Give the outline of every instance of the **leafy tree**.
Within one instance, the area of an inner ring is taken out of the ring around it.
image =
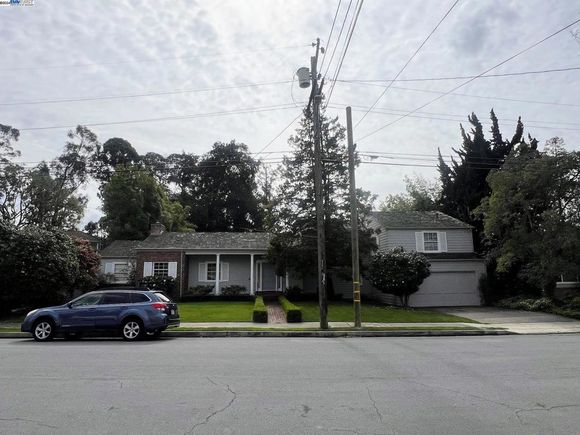
[[[75,226],[82,217],[87,198],[78,191],[88,181],[91,159],[98,145],[97,137],[85,127],[79,126],[75,130],[68,133],[68,140],[61,155],[49,163],[43,163],[32,169],[25,168],[19,164],[8,162],[4,165],[0,177],[0,215],[3,220],[9,222],[18,227],[33,225],[45,228],[70,228]]]
[[[90,235],[93,236],[97,236],[100,229],[99,223],[94,221],[89,221],[84,227],[84,231]]]
[[[193,201],[193,197],[199,175],[197,167],[199,157],[189,153],[182,152],[169,155],[166,160],[166,164],[168,169],[168,182],[175,186],[177,192],[175,196],[182,204],[188,204]]]
[[[277,175],[280,181],[276,189],[272,210],[272,229],[275,235],[269,254],[271,260],[275,263],[280,274],[287,269],[292,269],[304,276],[314,273],[317,260],[317,240],[314,177],[313,125],[311,112],[305,111],[299,127],[288,141],[292,151],[292,157],[285,157]],[[323,181],[322,186],[325,217],[327,269],[336,268],[346,275],[351,265],[350,230],[350,210],[347,150],[345,142],[345,129],[338,122],[337,118],[331,119],[321,115],[323,162]],[[367,192],[358,189],[359,225],[359,234],[361,258],[367,257],[374,244],[371,238],[371,231],[366,225],[374,197]],[[329,293],[332,293],[332,287],[329,282]]]
[[[78,253],[72,240],[62,232],[45,230],[32,226],[21,229],[16,229],[8,223],[0,221],[0,284],[0,314],[6,314],[11,309],[17,307],[35,307],[58,303],[70,292],[79,277]]]
[[[437,182],[431,182],[420,176],[416,176],[412,178],[405,176],[406,190],[406,194],[391,194],[387,196],[380,206],[380,211],[433,211],[438,210],[439,206],[438,202],[440,197],[441,189]]]
[[[78,273],[69,292],[69,297],[73,296],[74,291],[80,291],[85,292],[93,290],[98,285],[98,277],[100,266],[100,255],[95,251],[87,240],[73,239],[77,256],[78,268]]]
[[[497,117],[492,109],[490,116],[492,121],[491,133],[493,138],[489,141],[484,137],[483,126],[474,112],[467,118],[472,126],[471,132],[467,133],[461,124],[461,133],[463,141],[461,149],[455,151],[459,157],[458,161],[454,159],[450,166],[445,162],[439,152],[439,171],[442,188],[440,203],[442,211],[474,226],[476,231],[476,250],[480,249],[480,237],[483,227],[481,219],[472,213],[478,207],[482,199],[488,196],[490,192],[486,179],[491,170],[501,167],[503,161],[516,144],[525,143],[523,136],[523,124],[519,118],[515,133],[510,141],[505,141],[500,132]],[[529,138],[532,144],[536,144],[537,140]]]
[[[108,183],[104,184],[101,194],[104,214],[100,223],[107,232],[109,239],[122,239],[143,240],[149,233],[150,224],[160,221],[171,231],[180,231],[190,229],[185,225],[188,209],[169,200],[167,190],[155,178],[149,171],[136,167],[118,167]]]
[[[228,143],[215,143],[212,150],[201,158],[197,166],[198,175],[193,191],[191,207],[191,220],[198,231],[248,231],[262,228],[262,219],[256,194],[256,176],[259,164],[249,153],[246,145],[232,141]]]
[[[167,165],[167,161],[165,157],[160,154],[152,152],[149,152],[141,157],[140,165],[144,168],[149,170],[159,181],[165,184],[167,183],[170,171]]]
[[[580,152],[564,151],[562,140],[555,138],[548,142],[545,152],[538,151],[535,144],[521,144],[510,154],[501,170],[492,171],[488,178],[492,194],[483,201],[477,212],[484,216],[484,230],[488,243],[493,247],[488,254],[496,273],[505,276],[514,273],[527,284],[527,292],[531,294],[535,288],[548,296],[561,274],[576,276],[580,268]],[[493,296],[506,296],[511,294],[497,294]]]
[[[410,295],[418,291],[420,285],[430,274],[430,266],[429,262],[425,256],[419,253],[412,251],[406,253],[402,247],[397,247],[389,251],[378,251],[372,258],[368,272],[368,276],[373,286],[382,292],[394,295],[400,298],[401,304],[407,308]]]
[[[94,156],[94,162],[95,166],[94,177],[103,182],[108,181],[111,177],[114,171],[117,166],[130,166],[135,165],[140,161],[140,157],[138,153],[131,144],[127,140],[120,138],[111,138],[106,141],[102,147],[98,147]]]
[[[20,132],[16,129],[6,125],[0,124],[0,165],[9,162],[12,158],[20,156],[20,152],[13,148],[12,142],[16,142],[19,138]],[[1,165],[0,170],[1,172]]]

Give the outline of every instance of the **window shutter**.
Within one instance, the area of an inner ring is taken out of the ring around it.
[[[423,233],[421,232],[415,232],[416,247],[416,251],[418,252],[422,252],[424,251],[423,246]]]
[[[198,266],[198,281],[207,281],[207,263],[201,262],[200,262]]]
[[[229,263],[225,263],[221,262],[220,265],[220,281],[229,281]]]
[[[169,262],[168,265],[168,274],[170,277],[177,278],[177,262]]]
[[[106,263],[105,264],[105,274],[113,274],[114,272],[114,263],[108,262]]]
[[[447,241],[446,232],[439,232],[438,234],[438,238],[440,246],[439,247],[441,252],[447,252],[448,248],[447,247]]]
[[[143,277],[153,276],[153,263],[151,262],[144,262],[143,271]]]

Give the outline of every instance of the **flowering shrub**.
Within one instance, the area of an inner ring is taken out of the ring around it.
[[[384,293],[392,294],[400,298],[401,303],[404,307],[408,306],[409,296],[417,291],[422,282],[430,275],[430,265],[426,257],[419,253],[412,251],[407,253],[401,246],[388,251],[378,251],[372,258],[368,273],[368,277],[374,287]]]
[[[143,278],[140,282],[141,286],[143,286],[151,290],[159,290],[164,292],[169,295],[173,296],[176,289],[176,282],[175,278],[168,276],[149,276]]]

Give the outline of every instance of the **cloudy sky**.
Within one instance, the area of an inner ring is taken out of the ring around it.
[[[22,130],[18,147],[22,152],[22,161],[31,162],[53,158],[61,152],[69,126],[89,124],[102,143],[111,137],[125,137],[142,154],[151,151],[163,154],[185,151],[200,154],[209,150],[214,142],[234,139],[245,143],[257,153],[300,113],[298,105],[308,94],[290,82],[297,68],[309,65],[313,40],[319,36],[328,50],[323,71],[330,80],[334,74],[356,1],[342,0],[332,38],[328,38],[339,0],[272,0],[136,1],[36,0],[34,6],[8,6],[0,8],[2,39],[0,122]],[[479,78],[439,100],[370,136],[365,136],[467,80],[407,81],[411,79],[477,75],[579,18],[580,4],[567,0],[536,0],[502,1],[460,0],[430,39],[387,92],[354,131],[359,150],[395,153],[394,158],[377,160],[386,163],[432,165],[429,156],[422,160],[401,153],[434,155],[439,147],[447,155],[460,144],[459,125],[473,111],[487,123],[489,110],[494,107],[505,136],[511,136],[518,116],[522,116],[527,131],[542,141],[554,136],[564,137],[569,149],[580,149],[580,70],[518,76]],[[453,4],[454,0],[365,0],[338,80],[384,80],[393,78]],[[580,67],[580,44],[569,33],[580,28],[577,24],[495,70],[491,74]],[[403,175],[421,174],[431,179],[437,173],[430,167],[363,164],[357,171],[358,185],[382,196],[404,190]],[[358,83],[337,82],[327,112],[345,122],[344,105],[352,105],[355,125],[384,89],[380,82]],[[91,200],[84,222],[100,216],[95,186],[86,187]],[[292,126],[268,147],[267,151],[285,151]],[[333,62],[329,61],[349,4],[351,8]],[[50,103],[45,100],[82,100]]]

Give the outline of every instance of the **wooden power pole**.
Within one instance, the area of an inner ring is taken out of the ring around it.
[[[348,150],[349,182],[350,196],[351,226],[352,267],[353,295],[354,321],[355,327],[361,327],[361,305],[360,282],[359,257],[358,222],[358,216],[356,190],[355,173],[355,162],[354,160],[355,146],[353,142],[353,133],[351,108],[349,105],[346,109],[347,128]]]
[[[315,200],[317,224],[317,245],[318,279],[320,322],[320,329],[328,329],[328,323],[327,316],[328,308],[326,288],[326,267],[325,234],[324,209],[322,185],[322,163],[320,109],[322,85],[318,88],[318,75],[317,68],[318,56],[320,48],[320,40],[317,38],[316,51],[316,55],[311,57],[312,103],[313,111],[312,111],[314,131],[314,154],[315,158],[314,167]]]

